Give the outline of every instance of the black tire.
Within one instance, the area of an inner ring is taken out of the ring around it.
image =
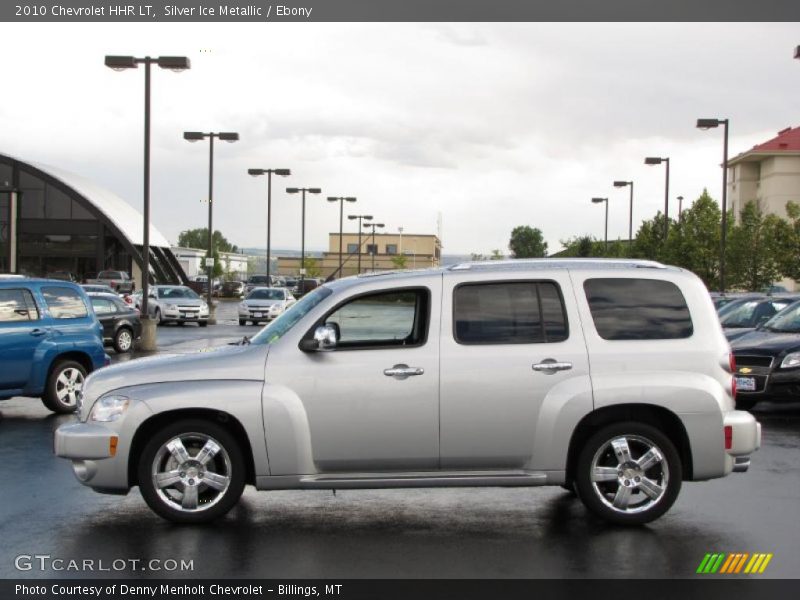
[[[749,398],[745,398],[737,397],[735,403],[737,410],[741,410],[748,411],[754,408],[758,401],[757,399]]]
[[[239,319],[239,325],[241,326],[245,326],[247,323],[247,321],[245,320]]]
[[[180,326],[185,326],[186,322],[184,321],[177,321],[177,325]]]
[[[113,342],[114,349],[118,353],[125,353],[132,352],[134,346],[133,333],[131,329],[127,327],[122,327],[117,330]]]
[[[206,327],[208,326],[208,322],[206,321],[199,321],[198,324],[201,327]]]
[[[137,467],[137,476],[141,494],[150,508],[161,517],[176,523],[208,523],[226,514],[238,501],[244,489],[246,464],[240,446],[232,435],[222,426],[214,422],[201,419],[185,419],[165,427],[154,434],[140,455]],[[162,469],[175,473],[196,488],[197,507],[193,509],[176,506],[179,500],[182,506],[187,495],[184,490],[189,489],[189,484],[176,480],[173,484],[157,490],[154,480],[153,470],[163,473]],[[207,441],[202,438],[211,439],[220,449],[203,467],[195,458]],[[167,444],[180,437],[189,459],[181,465],[172,453],[165,448]],[[225,490],[220,492],[202,481],[212,472],[218,476],[225,473],[229,481]],[[199,473],[191,469],[200,469]]]
[[[155,318],[157,322],[157,325],[160,326],[163,324],[163,320],[160,308],[157,308],[155,312]]]
[[[650,425],[632,421],[611,424],[602,428],[588,439],[581,450],[576,463],[574,478],[578,495],[589,511],[606,521],[623,525],[640,525],[655,520],[666,512],[676,500],[682,484],[682,463],[674,444],[658,429]],[[653,455],[661,458],[643,470],[635,462],[646,454],[648,448],[657,450]],[[622,448],[627,447],[629,460],[621,461],[612,444],[613,439]],[[609,480],[593,482],[592,477],[594,465],[598,467]]]
[[[77,394],[81,392],[87,372],[84,366],[74,360],[62,360],[55,363],[48,377],[42,401],[49,410],[59,414],[68,414],[74,412],[77,408]]]

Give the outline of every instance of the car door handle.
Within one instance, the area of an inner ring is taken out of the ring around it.
[[[35,336],[41,336],[47,334],[46,330],[35,328],[37,329],[33,329],[30,333],[30,335]]]
[[[397,378],[398,379],[405,379],[410,376],[418,376],[424,374],[424,369],[420,367],[410,367],[404,364],[398,364],[384,370],[384,375]]]
[[[560,362],[553,359],[546,359],[541,362],[533,364],[531,368],[535,371],[547,374],[553,374],[558,371],[571,370],[573,365],[569,362]]]

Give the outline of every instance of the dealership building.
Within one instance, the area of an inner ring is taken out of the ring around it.
[[[79,176],[62,170],[0,154],[0,273],[17,273],[35,276],[44,276],[56,272],[69,272],[79,279],[105,269],[121,270],[130,273],[140,288],[142,270],[143,219],[142,214],[117,195]],[[150,281],[154,283],[185,283],[188,277],[171,251],[168,240],[151,225],[149,234],[151,251]]]

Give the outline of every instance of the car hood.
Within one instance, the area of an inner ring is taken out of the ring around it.
[[[197,298],[158,298],[158,302],[165,305],[170,304],[185,306],[200,306],[205,303],[205,300]]]
[[[800,350],[800,334],[788,333],[775,333],[764,330],[753,330],[732,341],[731,346],[734,352],[741,353],[748,350],[752,350],[760,354],[776,355],[786,351]]]
[[[259,345],[227,346],[211,348],[188,354],[177,354],[138,359],[99,369],[91,374],[85,382],[82,418],[97,398],[114,390],[140,385],[182,381],[237,380],[263,381],[266,358],[269,350],[269,345]]]
[[[729,342],[731,342],[751,332],[756,330],[753,328],[723,328],[724,333]]]
[[[269,307],[273,305],[280,304],[284,303],[284,300],[255,299],[250,299],[243,302],[249,307]]]

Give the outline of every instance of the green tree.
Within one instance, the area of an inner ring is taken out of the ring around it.
[[[770,285],[781,276],[781,240],[785,238],[785,234],[790,228],[788,223],[776,215],[764,215],[759,204],[751,201],[745,204],[740,213],[739,222],[731,229],[728,241],[729,255],[727,277],[730,285],[756,291]]]
[[[178,239],[178,246],[186,248],[203,249],[208,249],[208,227],[193,229],[181,232]],[[219,230],[214,230],[213,241],[213,246],[216,251],[223,252],[238,253],[239,250],[236,245],[231,244]]]
[[[306,277],[319,277],[321,274],[321,270],[318,263],[317,259],[313,257],[305,257],[304,261],[302,265],[306,270]]]
[[[547,256],[547,244],[540,229],[527,226],[518,226],[512,230],[509,245],[513,258],[528,258],[543,257]]]
[[[406,268],[407,262],[407,256],[401,254],[397,254],[399,255],[392,256],[391,261],[394,267],[401,270]]]
[[[786,204],[786,211],[788,219],[783,226],[777,227],[774,233],[776,237],[776,250],[778,254],[779,267],[782,275],[795,280],[800,280],[800,244],[800,205],[791,201]]]
[[[494,249],[493,248],[492,253],[489,257],[489,260],[502,260],[506,257],[501,253],[499,249]]]

